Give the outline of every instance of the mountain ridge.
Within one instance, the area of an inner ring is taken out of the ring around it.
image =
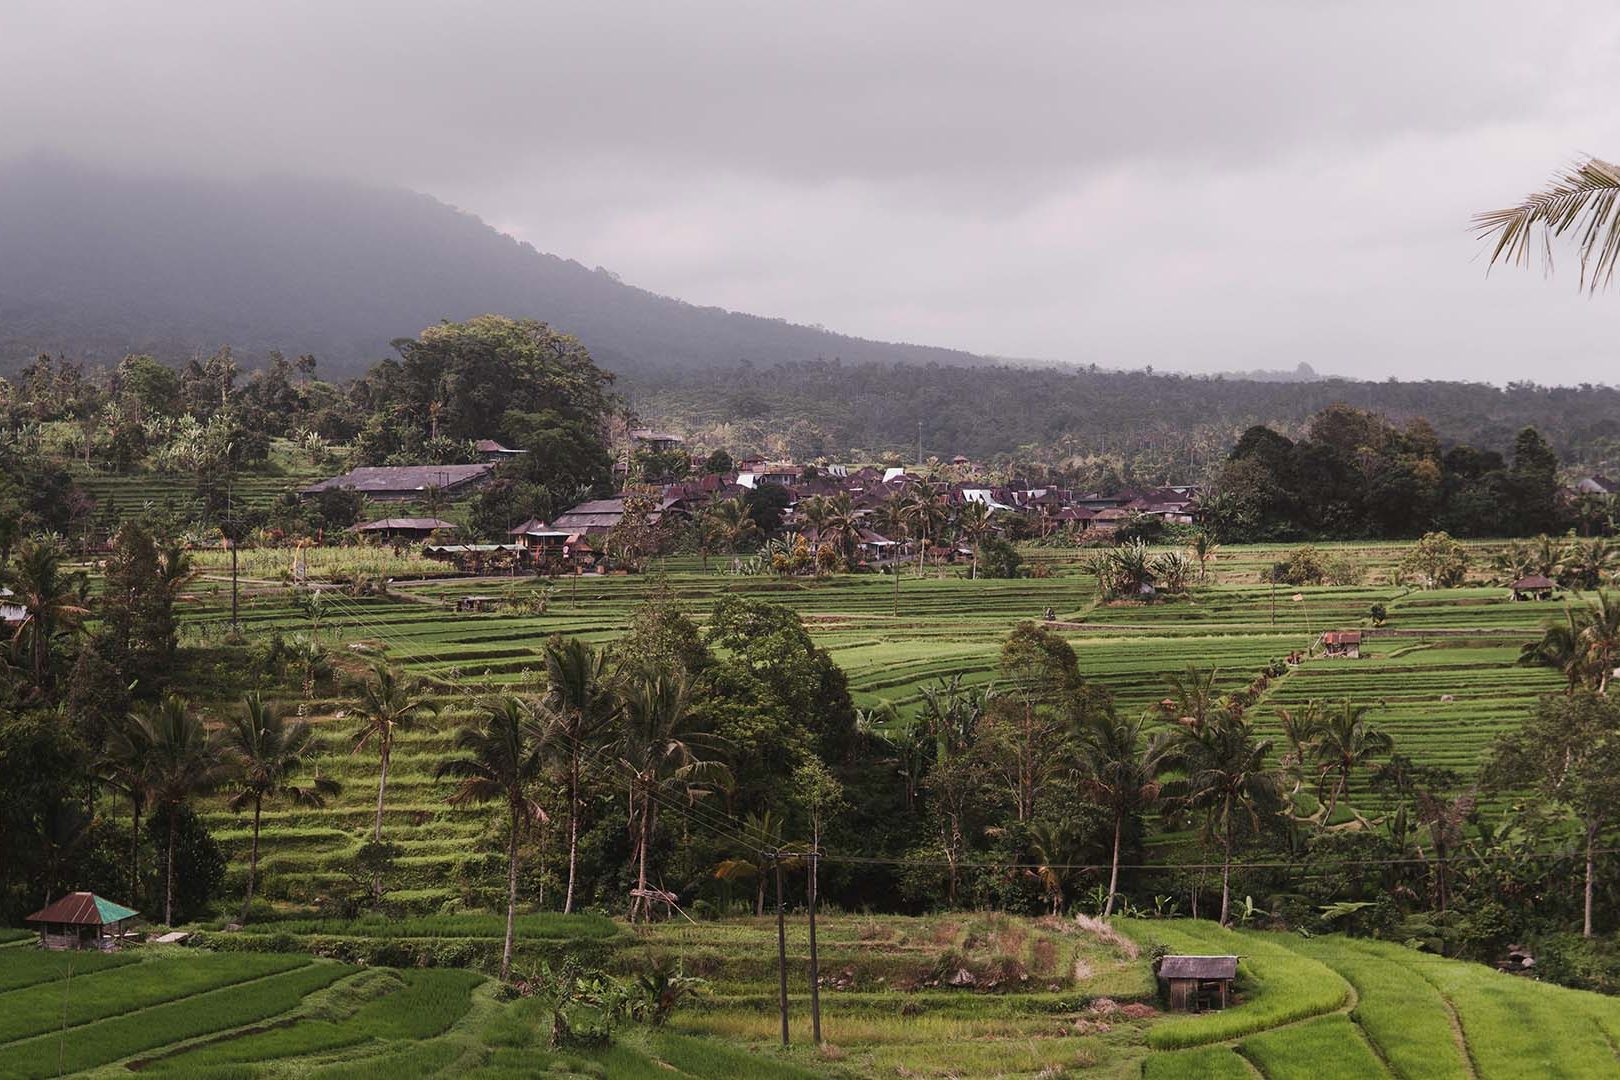
[[[0,164],[0,366],[10,371],[42,351],[106,364],[133,350],[175,361],[228,344],[250,360],[267,352],[314,353],[329,374],[355,374],[389,353],[389,342],[439,321],[489,312],[537,318],[580,338],[604,367],[621,372],[700,368],[743,361],[764,364],[829,359],[966,365],[988,362],[983,356],[937,346],[882,342],[663,296],[503,234],[474,214],[420,193],[326,180],[263,177],[249,180],[119,174],[58,160],[34,158]]]

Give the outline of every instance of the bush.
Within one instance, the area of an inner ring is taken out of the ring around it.
[[[1011,542],[994,536],[983,539],[980,545],[979,564],[979,576],[990,578],[1009,579],[1022,576],[1022,558]]]

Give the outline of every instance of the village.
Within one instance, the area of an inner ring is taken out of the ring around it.
[[[946,468],[798,463],[743,457],[723,470],[692,476],[704,463],[687,457],[681,436],[644,429],[631,432],[632,451],[614,469],[622,490],[612,496],[581,501],[546,520],[532,518],[510,526],[506,538],[469,537],[464,527],[439,515],[379,517],[349,528],[359,540],[401,547],[420,543],[424,554],[472,571],[521,568],[542,572],[599,572],[636,559],[615,559],[608,539],[631,523],[669,538],[729,502],[734,508],[718,547],[730,553],[755,547],[776,535],[806,547],[812,569],[820,552],[847,570],[884,570],[908,559],[940,566],[973,559],[973,545],[991,535],[1022,541],[1055,537],[1107,543],[1126,525],[1149,523],[1157,537],[1165,526],[1195,526],[1200,490],[1193,484],[1086,493],[1067,488],[993,485],[973,478],[980,471],[964,456],[954,457]],[[523,453],[491,440],[477,441],[480,463],[360,467],[301,489],[304,498],[343,488],[361,494],[369,503],[443,507],[470,497],[498,476],[501,464]],[[663,473],[628,479],[641,459],[659,463]]]

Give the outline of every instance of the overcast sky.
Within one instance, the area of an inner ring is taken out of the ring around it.
[[[1616,382],[1620,289],[1591,298],[1578,292],[1573,257],[1548,281],[1539,271],[1487,270],[1469,215],[1516,200],[1582,152],[1620,159],[1620,8],[1612,3],[1262,2],[851,3],[487,0],[252,0],[3,0],[0,4],[0,155],[46,150],[128,167],[336,175],[430,192],[537,246],[665,294],[868,336],[1078,363],[1200,371],[1296,365],[1353,375]]]

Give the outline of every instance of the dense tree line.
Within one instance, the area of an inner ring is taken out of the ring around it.
[[[1221,470],[1227,450],[1251,426],[1268,423],[1292,439],[1305,433],[1312,417],[1336,403],[1389,416],[1398,426],[1426,418],[1447,450],[1454,443],[1506,450],[1524,427],[1536,427],[1568,465],[1595,473],[1620,469],[1620,390],[1605,386],[1545,387],[1526,382],[1507,386],[1433,381],[1360,382],[1348,379],[1284,382],[1068,367],[913,365],[828,361],[749,365],[668,374],[634,373],[622,386],[644,416],[701,442],[805,460],[851,456],[916,461],[920,423],[923,455],[948,460],[958,453],[1016,475],[1063,476],[1088,489],[1128,484],[1207,483]]]
[[[1573,523],[1577,508],[1560,502],[1560,457],[1535,428],[1524,428],[1513,439],[1511,456],[1462,444],[1444,450],[1429,422],[1416,419],[1399,428],[1378,415],[1340,405],[1319,412],[1297,441],[1261,424],[1248,428],[1229,452],[1204,503],[1205,523],[1220,540],[1241,542],[1311,538],[1407,537],[1438,529],[1458,536],[1523,536],[1551,532]]]

